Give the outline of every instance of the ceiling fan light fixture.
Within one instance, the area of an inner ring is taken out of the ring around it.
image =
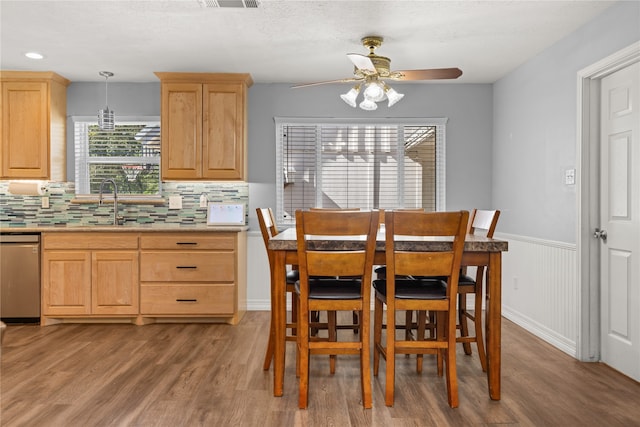
[[[372,111],[377,109],[377,103],[372,100],[365,97],[365,98],[359,105],[360,108],[367,111]]]
[[[344,102],[348,104],[350,106],[354,108],[357,106],[356,101],[356,99],[359,93],[361,85],[359,84],[352,88],[346,93],[340,95]]]
[[[404,94],[400,94],[392,88],[387,86],[385,88],[386,95],[388,99],[388,107],[392,106],[401,100],[404,96]]]
[[[109,109],[108,104],[108,78],[114,75],[112,72],[103,71],[99,72],[99,76],[105,77],[105,108],[98,111],[98,125],[101,131],[111,131],[115,130],[115,115],[114,111]]]
[[[366,99],[374,102],[378,102],[383,100],[385,96],[385,92],[383,88],[382,83],[376,80],[374,81],[368,82],[366,88],[363,93],[365,98]]]

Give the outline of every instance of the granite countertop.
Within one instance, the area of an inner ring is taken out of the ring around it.
[[[194,224],[192,225],[157,223],[145,225],[140,224],[122,225],[118,226],[110,225],[77,225],[71,224],[53,225],[31,226],[11,226],[13,227],[0,226],[0,233],[27,233],[50,232],[153,232],[164,231],[187,232],[240,232],[249,230],[249,226],[209,226],[205,224]]]

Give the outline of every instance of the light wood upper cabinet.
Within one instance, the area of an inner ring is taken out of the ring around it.
[[[159,72],[155,74],[161,79],[162,179],[199,180],[246,180],[247,166],[246,140],[247,112],[247,92],[252,82],[250,74],[193,73],[169,73]]]
[[[70,82],[66,79],[52,72],[0,71],[1,94],[0,113],[1,118],[0,167],[0,177],[9,179],[18,178],[66,180],[66,89]]]

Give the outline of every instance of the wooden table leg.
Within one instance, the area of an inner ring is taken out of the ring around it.
[[[272,309],[272,317],[275,327],[274,369],[274,396],[283,396],[284,373],[286,345],[285,346],[286,336],[286,276],[285,251],[275,251],[275,259],[273,283],[273,289],[271,305]]]
[[[491,252],[489,256],[489,264],[487,270],[487,312],[485,328],[486,328],[487,364],[487,372],[489,392],[491,400],[500,400],[501,390],[501,286],[501,252]]]

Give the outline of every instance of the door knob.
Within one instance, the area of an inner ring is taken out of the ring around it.
[[[596,228],[593,235],[594,238],[598,238],[602,240],[605,244],[607,240],[607,234],[606,230],[601,230],[598,228]]]

